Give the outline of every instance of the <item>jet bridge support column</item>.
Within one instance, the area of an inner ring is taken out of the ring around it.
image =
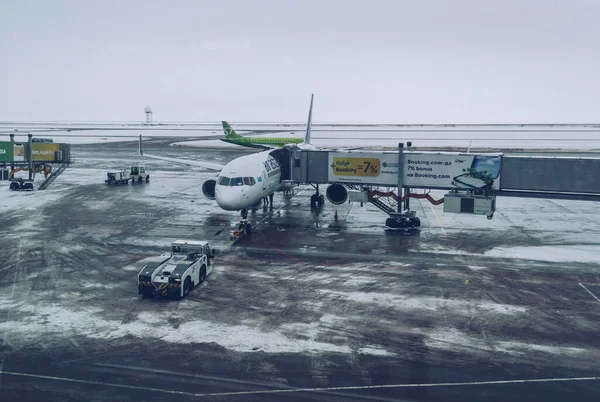
[[[420,227],[420,222],[419,218],[415,216],[415,212],[410,210],[410,205],[408,199],[404,202],[402,202],[403,193],[404,155],[403,156],[404,143],[398,143],[398,194],[397,211],[395,212],[390,208],[387,210],[389,217],[386,221],[385,225],[387,229],[412,232],[418,231]],[[410,192],[409,188],[406,189],[406,195]]]
[[[12,146],[14,150],[14,134],[11,133],[10,136],[11,148]],[[14,160],[14,155],[11,161],[11,172],[14,171],[15,167]]]
[[[401,199],[403,196],[403,153],[404,143],[399,143],[398,146],[398,195],[397,212],[402,214],[402,204]]]
[[[410,199],[409,195],[411,191],[410,187],[406,187],[404,190],[404,194],[407,198],[404,202],[404,210],[406,211],[410,211]],[[407,150],[411,151],[412,146],[412,142],[408,141],[406,145],[407,145]],[[399,166],[403,166],[403,159],[402,159]],[[401,154],[403,158],[403,154],[401,152]]]
[[[33,156],[32,143],[33,145],[32,139],[32,135],[30,132],[28,135],[28,149],[27,153],[29,173],[29,181],[32,181],[33,177]]]

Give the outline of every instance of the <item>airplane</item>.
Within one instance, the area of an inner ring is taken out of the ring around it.
[[[293,184],[281,180],[281,164],[272,154],[275,150],[268,150],[236,158],[225,165],[204,162],[200,161],[166,157],[148,154],[143,151],[142,144],[142,135],[140,135],[139,144],[139,154],[146,157],[200,167],[210,170],[219,171],[217,177],[208,179],[202,184],[202,191],[205,197],[216,202],[219,207],[227,211],[241,211],[241,220],[239,229],[244,229],[246,233],[250,233],[252,229],[251,225],[247,221],[248,209],[255,207],[261,202],[268,198],[273,206],[273,196],[276,191],[288,191]],[[311,143],[312,112],[314,93],[311,98],[306,131],[303,141],[297,146],[303,149],[316,149]],[[318,185],[316,191],[311,198],[311,204],[323,206],[324,200],[323,195],[318,193]]]
[[[276,138],[268,137],[245,137],[236,133],[226,121],[222,121],[223,131],[224,129],[225,138],[221,138],[221,141],[247,147],[256,148],[267,150],[282,147],[288,144],[301,144],[304,140],[300,138],[290,138],[280,137]]]

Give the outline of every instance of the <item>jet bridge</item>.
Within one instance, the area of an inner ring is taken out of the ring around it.
[[[347,202],[371,202],[390,216],[385,225],[392,229],[412,229],[420,224],[410,207],[410,198],[427,198],[434,203],[444,203],[445,212],[480,214],[492,219],[496,206],[496,196],[600,201],[600,158],[588,157],[527,156],[496,153],[425,152],[406,149],[402,143],[397,151],[354,151],[308,150],[292,146],[286,147],[289,171],[285,176],[297,184],[312,184],[318,192],[312,198],[319,197],[319,185],[327,184],[326,195],[329,201],[338,205]],[[415,193],[413,189],[436,190],[449,190],[442,200],[436,200],[427,193]]]

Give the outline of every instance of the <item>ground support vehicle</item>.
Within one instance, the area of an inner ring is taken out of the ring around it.
[[[121,184],[119,183],[127,184],[130,178],[127,174],[126,172],[121,170],[122,171],[113,171],[107,172],[107,178],[104,182],[110,185],[111,184]]]
[[[234,230],[231,231],[230,236],[230,240],[232,241],[236,241],[243,237],[246,234],[250,235],[252,232],[252,226],[250,222],[248,222],[247,218],[243,218],[240,222],[238,226],[238,229]]]
[[[150,176],[149,174],[145,172],[145,168],[144,167],[136,166],[132,166],[130,171],[130,175],[131,183],[140,182],[149,182]]]
[[[145,265],[138,275],[138,293],[144,297],[166,297],[183,298],[195,287],[204,282],[205,278],[211,273],[213,266],[212,260],[216,251],[210,247],[207,241],[198,241],[176,240],[171,245],[171,251],[153,259]]]

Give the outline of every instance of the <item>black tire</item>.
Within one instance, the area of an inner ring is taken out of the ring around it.
[[[398,227],[398,223],[395,219],[391,218],[387,218],[386,221],[385,226],[393,229]]]
[[[206,277],[206,268],[203,266],[200,271],[199,278],[199,285],[203,283]]]
[[[408,219],[408,227],[416,228],[420,224],[420,220],[417,219],[419,218],[413,217]]]
[[[143,180],[141,176],[138,177],[138,182],[140,182],[140,184]]]
[[[145,181],[148,182],[149,182],[150,177],[151,176],[147,175]]]
[[[182,298],[188,295],[191,289],[191,281],[189,277],[187,277],[184,283],[183,294]]]
[[[416,217],[413,218],[413,223],[414,227],[420,227],[421,225],[421,223],[420,218]]]

